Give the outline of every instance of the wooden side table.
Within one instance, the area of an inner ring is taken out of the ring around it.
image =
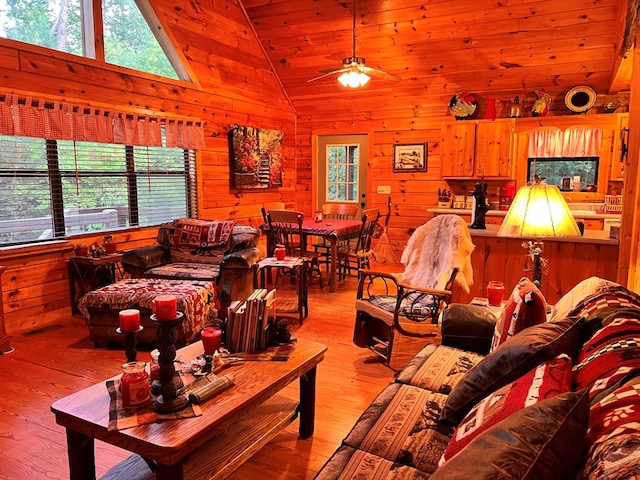
[[[82,316],[77,306],[79,299],[85,294],[100,287],[113,283],[123,277],[124,273],[121,266],[120,261],[122,257],[122,253],[117,253],[96,257],[74,257],[70,258],[68,266],[69,270],[70,294],[72,314],[78,316]]]
[[[267,288],[272,269],[278,269],[283,270],[290,269],[294,271],[296,286],[296,293],[295,298],[289,298],[281,296],[277,287],[275,306],[275,311],[276,317],[298,317],[301,326],[304,320],[308,315],[307,274],[306,263],[302,257],[286,257],[282,262],[273,257],[267,257],[256,263],[256,280],[254,283],[256,288]]]

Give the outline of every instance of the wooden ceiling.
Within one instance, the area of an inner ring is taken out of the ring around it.
[[[392,109],[401,104],[422,109],[426,115],[445,114],[450,96],[463,91],[475,93],[480,98],[507,98],[532,96],[534,89],[543,88],[556,99],[561,99],[568,90],[577,85],[590,85],[598,94],[598,98],[629,92],[630,68],[617,54],[623,36],[626,0],[364,0],[356,1],[357,55],[366,58],[366,65],[386,70],[402,78],[400,83],[374,77],[364,89],[353,90],[340,86],[334,76],[310,84],[306,81],[319,75],[320,70],[341,67],[343,58],[352,56],[352,2],[348,0],[241,0],[247,15],[278,77],[298,114],[327,115],[339,108],[359,110]],[[555,108],[565,107],[557,100]]]

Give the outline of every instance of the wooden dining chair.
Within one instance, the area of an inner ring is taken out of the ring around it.
[[[306,238],[303,232],[302,225],[304,218],[304,213],[299,211],[289,210],[270,210],[266,214],[269,231],[270,243],[273,245],[281,244],[285,247],[287,256],[303,258],[305,263],[305,270],[310,278],[318,278],[320,286],[323,289],[323,280],[317,253],[306,249]]]
[[[322,212],[323,220],[337,219],[352,220],[356,219],[359,207],[358,203],[341,203],[331,202],[322,205]],[[325,266],[325,271],[329,271],[330,257],[330,245],[326,239],[321,239],[321,242],[312,244],[313,250],[319,254],[319,262]]]
[[[338,273],[338,278],[343,279],[350,275],[355,271],[359,279],[360,276],[359,271],[363,268],[370,268],[370,260],[373,255],[372,242],[373,236],[380,214],[379,209],[375,208],[363,210],[361,214],[362,222],[358,236],[356,239],[355,244],[345,243],[339,246],[337,251]]]
[[[264,202],[261,211],[262,211],[263,221],[266,226],[268,224],[267,213],[272,210],[285,210],[285,202],[273,201],[275,202]],[[267,255],[271,256],[275,245],[271,241],[272,236],[267,236],[267,245],[266,247]]]

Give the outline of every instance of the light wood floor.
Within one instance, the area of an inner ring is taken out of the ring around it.
[[[72,317],[63,325],[26,335],[16,335],[11,339],[15,352],[0,357],[0,480],[48,480],[67,479],[69,475],[64,429],[56,424],[49,406],[57,399],[118,373],[125,357],[122,350],[95,350],[88,338],[88,333],[83,318]],[[293,336],[321,342],[329,347],[324,360],[318,367],[317,384],[316,428],[313,438],[301,441],[297,435],[298,421],[292,424],[230,477],[236,480],[247,480],[259,478],[280,479],[312,479],[340,443],[365,408],[394,376],[392,371],[382,364],[366,350],[355,347],[352,342],[356,280],[348,279],[340,282],[337,293],[329,293],[328,287],[320,290],[315,280],[311,282],[309,297],[310,314],[301,327],[292,320],[291,329]],[[96,467],[99,477],[130,453],[96,441]],[[286,394],[297,395],[296,381]],[[148,353],[141,351],[138,357],[146,361]]]

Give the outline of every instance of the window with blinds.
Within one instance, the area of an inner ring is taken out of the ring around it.
[[[0,186],[3,192],[3,200],[0,204],[0,245],[10,245],[64,238],[73,235],[91,232],[109,231],[130,226],[151,226],[177,218],[196,214],[195,154],[191,149],[156,147],[135,147],[116,144],[46,140],[37,138],[0,135]]]

